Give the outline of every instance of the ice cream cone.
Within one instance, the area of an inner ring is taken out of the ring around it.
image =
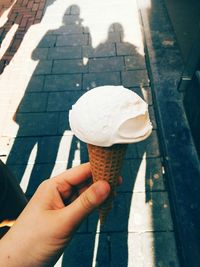
[[[70,126],[74,134],[82,141],[88,144],[88,148],[94,182],[98,180],[106,180],[110,183],[111,189],[110,195],[100,208],[99,210],[100,222],[103,223],[109,211],[112,207],[112,203],[115,193],[115,188],[121,167],[127,144],[139,142],[146,139],[151,133],[152,129],[152,125],[149,118],[148,107],[147,103],[142,98],[132,91],[122,86],[106,85],[98,87],[92,89],[83,94],[73,106],[69,113],[69,120]]]
[[[88,147],[89,159],[91,164],[91,168],[93,177],[93,181],[95,182],[99,180],[105,180],[109,182],[111,189],[109,196],[99,209],[99,215],[100,223],[103,224],[108,214],[112,207],[112,204],[115,193],[115,187],[117,184],[118,178],[121,168],[124,156],[126,151],[127,145],[128,144],[115,144],[109,147],[102,147],[89,144],[88,143]]]

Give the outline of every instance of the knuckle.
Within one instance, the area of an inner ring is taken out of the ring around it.
[[[48,184],[49,181],[48,180],[44,180],[40,185],[39,187],[41,188],[45,188]]]
[[[87,194],[88,193],[84,193],[80,195],[80,200],[82,205],[85,210],[90,211],[93,207],[94,206],[92,202]]]
[[[39,185],[38,190],[39,191],[43,191],[48,189],[49,185],[49,180],[45,180]]]

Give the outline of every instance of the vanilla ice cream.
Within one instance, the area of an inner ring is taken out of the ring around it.
[[[135,143],[143,140],[149,136],[152,130],[152,125],[149,118],[148,110],[148,106],[142,98],[132,91],[122,86],[110,86],[105,86],[97,87],[83,94],[73,106],[69,113],[69,120],[71,129],[76,136],[82,141],[86,143],[98,146],[107,147],[111,146],[114,144]]]

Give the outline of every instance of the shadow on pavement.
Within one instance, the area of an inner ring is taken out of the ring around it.
[[[27,188],[26,197],[31,197],[42,180],[51,177],[53,169],[57,166],[63,169],[72,167],[77,152],[80,163],[88,161],[86,146],[71,135],[68,120],[68,112],[72,105],[85,91],[97,86],[109,84],[118,85],[122,84],[135,91],[142,96],[143,92],[141,87],[144,77],[137,76],[137,70],[146,69],[144,58],[136,52],[135,47],[131,44],[123,41],[123,27],[118,23],[113,23],[108,30],[108,36],[107,40],[94,49],[92,45],[92,39],[88,28],[83,27],[79,7],[74,5],[68,8],[63,18],[63,24],[59,29],[48,31],[33,52],[32,58],[39,61],[26,90],[25,94],[14,116],[16,123],[20,126],[6,164],[11,167],[20,183],[26,168],[30,168],[30,177]],[[101,227],[100,231],[96,236],[98,214],[94,213],[88,219],[84,221],[71,243],[65,251],[62,262],[62,266],[73,267],[110,266],[114,267],[141,266],[141,245],[145,240],[142,235],[145,231],[153,231],[156,223],[159,231],[165,216],[156,218],[163,208],[162,203],[159,203],[158,196],[154,191],[163,189],[160,158],[155,129],[152,135],[147,141],[129,145],[122,171],[124,183],[118,190],[113,208],[108,217],[105,225]],[[152,214],[152,224],[145,220],[149,213],[150,205],[154,210]],[[147,203],[149,209],[143,209],[142,202]],[[32,152],[35,148],[36,154],[33,164]],[[63,160],[65,153],[68,153],[67,161]],[[61,158],[57,159],[59,150],[61,151]],[[136,82],[132,83],[135,72]],[[61,145],[64,139],[65,146]],[[149,91],[148,87],[143,90]],[[157,150],[153,151],[156,145]]]

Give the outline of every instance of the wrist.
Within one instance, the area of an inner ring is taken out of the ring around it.
[[[7,233],[0,241],[0,263],[4,263],[4,266],[9,267],[31,267],[40,266],[34,258],[33,255],[33,246],[31,249],[31,243],[33,242],[26,242],[26,236],[18,234],[15,233],[14,229],[11,228]]]

